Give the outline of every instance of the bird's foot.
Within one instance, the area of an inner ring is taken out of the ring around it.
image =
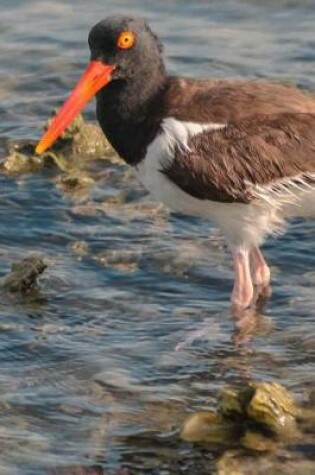
[[[253,287],[250,271],[249,264],[249,255],[247,250],[241,248],[236,250],[233,254],[234,267],[235,271],[235,280],[232,294],[231,298],[232,306],[236,309],[244,309],[248,308],[252,301],[254,292]]]
[[[269,268],[261,252],[258,247],[257,247],[252,250],[250,254],[251,268],[252,281],[255,286],[258,286],[263,288],[269,286],[270,282],[271,273]]]
[[[262,286],[255,286],[254,293],[254,297],[255,305],[258,310],[262,310],[267,301],[269,300],[272,294],[272,289],[270,285],[266,285]]]
[[[252,272],[252,280],[254,285],[264,288],[264,287],[268,287],[270,283],[270,277],[271,275],[269,267],[265,264],[266,265],[260,265],[255,268]]]
[[[249,307],[252,302],[254,293],[253,288],[253,287],[249,281],[246,285],[241,286],[237,285],[234,285],[234,286],[231,298],[231,302],[234,309],[238,309],[243,310]]]

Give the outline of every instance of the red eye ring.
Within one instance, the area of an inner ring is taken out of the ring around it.
[[[133,32],[129,31],[124,31],[122,32],[121,32],[117,40],[117,47],[121,49],[129,49],[134,45],[135,41],[135,36]]]

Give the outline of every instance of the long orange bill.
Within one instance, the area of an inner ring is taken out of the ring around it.
[[[41,154],[54,143],[76,116],[84,107],[89,100],[102,88],[108,84],[111,80],[111,74],[115,67],[116,66],[103,64],[101,61],[91,61],[84,72],[74,89],[55,117],[52,121],[48,129],[41,139],[36,148],[36,153]]]

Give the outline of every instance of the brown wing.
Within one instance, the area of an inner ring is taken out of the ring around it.
[[[261,81],[223,80],[198,80],[173,77],[169,78],[168,90],[166,94],[164,116],[172,117],[183,121],[225,123],[252,117],[258,114],[263,115],[286,113],[308,113],[315,114],[315,97],[294,87],[286,85]]]
[[[253,198],[249,184],[264,185],[289,177],[303,176],[307,179],[314,180],[315,172],[315,114],[281,114],[263,115],[230,123],[224,129],[204,132],[192,137],[188,143],[190,151],[175,150],[174,160],[170,163],[165,163],[162,172],[179,187],[189,194],[199,199],[223,202],[250,202]]]

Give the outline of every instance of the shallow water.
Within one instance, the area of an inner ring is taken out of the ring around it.
[[[0,474],[81,474],[79,467],[89,466],[92,474],[114,474],[124,466],[133,474],[211,474],[216,453],[212,448],[200,449],[178,441],[176,430],[190,411],[214,407],[218,390],[227,384],[237,384],[249,379],[279,381],[289,388],[300,402],[306,402],[314,385],[315,254],[314,249],[315,223],[294,221],[286,235],[265,244],[265,255],[272,264],[273,294],[265,308],[238,318],[230,314],[229,298],[233,277],[230,258],[221,235],[208,222],[174,215],[150,199],[126,167],[102,161],[90,165],[88,172],[96,182],[75,195],[67,193],[58,185],[59,171],[52,169],[36,174],[20,176],[0,176],[0,245],[1,275],[6,275],[13,261],[33,253],[42,254],[49,262],[49,267],[40,280],[40,289],[25,297],[0,294]],[[0,89],[0,152],[3,157],[7,141],[23,138],[37,139],[51,110],[61,103],[88,60],[86,41],[88,29],[100,19],[115,12],[126,12],[147,17],[164,42],[168,68],[173,73],[197,76],[265,77],[293,82],[307,89],[315,89],[315,2],[299,0],[155,1],[50,1],[1,0]],[[303,462],[314,455],[314,446],[300,444],[288,451]],[[86,118],[94,118],[92,105],[87,108]]]

